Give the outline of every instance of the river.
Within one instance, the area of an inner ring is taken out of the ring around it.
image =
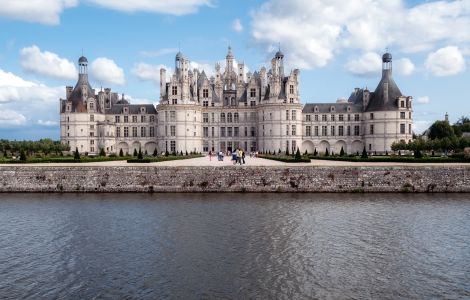
[[[150,194],[0,194],[0,299],[7,299],[215,299],[313,299],[395,299],[470,298],[470,195],[462,194]]]

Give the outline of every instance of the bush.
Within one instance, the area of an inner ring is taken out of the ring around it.
[[[316,156],[314,157],[318,156],[318,153],[316,147],[314,150],[313,156]]]
[[[100,151],[99,156],[106,156],[106,153],[103,147],[102,149],[101,147]]]
[[[119,157],[123,157],[124,155],[122,147],[119,152]]]
[[[156,157],[158,155],[158,151],[156,147],[153,152],[153,156]]]
[[[323,156],[328,157],[329,156],[329,152],[328,148],[326,148],[325,153],[325,155]]]
[[[138,153],[135,147],[134,149],[133,156],[136,157],[138,156]]]
[[[345,155],[345,153],[343,148],[342,146],[340,153],[340,155],[341,157]]]
[[[415,151],[414,154],[414,158],[419,159],[421,159],[423,156],[420,150],[419,149]]]
[[[20,161],[24,161],[23,162],[27,160],[27,158],[24,150],[21,150],[20,155]]]
[[[366,148],[364,145],[363,151],[361,157],[363,159],[367,159],[368,157],[367,150],[366,152]]]
[[[297,159],[291,156],[284,156],[266,155],[260,155],[257,157],[273,160],[283,162],[291,163],[295,163],[310,162],[310,158],[306,157],[302,157],[299,159]]]
[[[136,157],[140,160],[144,159],[143,158],[143,155],[141,150],[139,147],[138,157]]]
[[[74,160],[80,160],[80,155],[78,149],[78,148],[77,146],[74,154]]]
[[[298,147],[295,155],[295,160],[301,160],[302,157],[301,156],[299,148]]]

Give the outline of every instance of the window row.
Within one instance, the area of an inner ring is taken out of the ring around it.
[[[355,115],[349,114],[346,115],[342,114],[329,114],[331,115],[324,114],[320,115],[316,114],[314,115],[313,116],[313,121],[317,122],[320,121],[320,117],[322,122],[331,121],[341,121],[339,122],[346,121],[352,121],[352,120],[356,121],[360,121],[360,114],[353,114]],[[306,121],[308,122],[312,121],[312,115],[308,114],[306,116]]]
[[[147,116],[141,115],[140,118],[140,122],[142,123],[146,123],[148,119],[148,123],[149,122],[155,122],[155,116],[153,115]],[[121,116],[115,116],[115,123],[121,123],[121,119],[123,123],[129,123],[129,116],[122,116],[122,119]],[[132,118],[131,119],[132,123],[137,123],[139,119],[138,116],[134,115],[130,117]],[[91,118],[90,119],[90,121],[92,121]],[[94,115],[89,116],[91,117],[92,116]]]
[[[359,136],[360,134],[360,126],[356,125],[357,126],[342,126],[342,125],[335,127],[337,126],[311,126],[307,125],[305,128],[305,136],[352,136],[350,135]]]
[[[116,127],[116,137],[148,137],[155,137],[155,127],[120,127]],[[139,129],[137,128],[140,128],[140,135],[138,135],[139,131]]]

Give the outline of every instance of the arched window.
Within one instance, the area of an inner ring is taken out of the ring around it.
[[[238,113],[234,113],[234,122],[237,123],[239,122],[239,114]]]
[[[224,123],[225,121],[225,113],[221,113],[220,117],[220,121]]]
[[[225,99],[225,106],[228,106],[229,104],[229,100],[227,96]]]

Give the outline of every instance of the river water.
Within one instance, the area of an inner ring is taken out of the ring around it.
[[[470,195],[458,194],[421,195],[411,194],[76,194],[0,194],[0,299],[123,299],[251,299],[393,299],[470,298]]]

